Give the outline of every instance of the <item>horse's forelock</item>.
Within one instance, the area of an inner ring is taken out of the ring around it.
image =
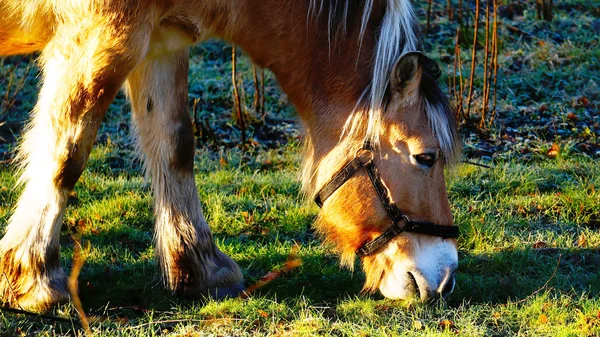
[[[379,4],[385,5],[383,18],[378,30],[378,37],[373,53],[372,79],[370,84],[365,90],[355,109],[362,114],[366,114],[366,140],[378,145],[381,132],[382,116],[385,110],[386,93],[393,67],[402,54],[411,51],[420,50],[420,43],[416,17],[410,0],[386,0],[382,2],[371,0],[358,1],[354,0],[310,0],[309,7],[309,16],[327,18],[329,38],[332,41],[331,33],[340,31],[340,24],[344,32],[347,24],[347,16],[349,11],[363,10],[359,16],[360,20],[359,49],[356,53],[365,52],[361,50],[362,41],[366,33],[368,24],[375,6]],[[360,131],[352,127],[346,127],[342,133],[343,137],[352,136]]]

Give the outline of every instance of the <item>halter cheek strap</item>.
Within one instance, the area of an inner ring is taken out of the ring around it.
[[[378,237],[362,245],[356,252],[359,257],[363,257],[373,255],[394,238],[404,232],[410,232],[446,238],[456,238],[460,235],[458,226],[447,226],[439,225],[428,222],[422,222],[412,221],[405,215],[401,211],[390,198],[388,189],[384,185],[374,161],[373,149],[371,143],[366,143],[363,147],[356,152],[355,157],[340,169],[321,189],[315,196],[315,201],[320,208],[326,200],[361,168],[365,169],[376,192],[380,200],[382,205],[392,220],[392,225]]]

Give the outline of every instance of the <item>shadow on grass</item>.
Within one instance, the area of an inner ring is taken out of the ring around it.
[[[489,254],[460,254],[456,289],[447,301],[450,306],[458,306],[464,303],[505,304],[525,299],[541,288],[576,297],[600,295],[600,249],[567,249],[545,248],[539,249],[507,250]],[[103,234],[101,239],[92,239],[94,247],[109,252],[107,258],[87,262],[80,278],[80,292],[85,307],[97,311],[106,308],[130,307],[164,311],[176,306],[198,306],[203,300],[191,300],[174,296],[160,284],[158,267],[147,251],[152,243],[150,237],[140,240],[131,229],[119,228]],[[312,242],[300,249],[298,256],[303,262],[302,266],[284,274],[256,292],[251,296],[280,301],[304,298],[310,302],[334,305],[341,299],[360,294],[365,278],[358,265],[354,272],[339,267],[339,258],[318,247],[318,243]],[[228,238],[225,243],[234,247],[243,258],[236,260],[243,270],[247,286],[254,284],[264,275],[282,266],[288,258],[292,243],[288,240],[267,240],[259,242]],[[128,260],[124,261],[110,256],[111,252]],[[382,298],[377,293],[374,298]]]
[[[188,299],[172,295],[160,282],[158,268],[153,260],[137,260],[131,263],[121,263],[113,259],[113,262],[99,261],[87,261],[80,277],[80,295],[86,309],[97,314],[109,311],[126,311],[128,315],[144,314],[144,310],[139,309],[164,311],[169,310],[176,306],[183,307],[202,305],[204,301],[200,299]],[[339,299],[359,294],[364,282],[364,275],[360,272],[352,273],[345,269],[340,269],[337,256],[302,250],[299,255],[303,262],[302,266],[282,275],[254,293],[252,297],[266,298],[279,301],[292,300],[302,297],[313,303],[324,303],[335,304]],[[288,254],[274,253],[270,250],[251,258],[237,260],[244,273],[247,287],[255,283],[264,275],[282,265],[288,259]]]
[[[543,248],[506,251],[501,251],[493,254],[477,255],[463,254],[459,258],[459,270],[457,274],[457,284],[454,292],[448,300],[449,305],[456,306],[466,302],[473,304],[479,303],[502,304],[523,300],[540,289],[553,291],[575,297],[590,296],[600,296],[600,249],[573,249]]]

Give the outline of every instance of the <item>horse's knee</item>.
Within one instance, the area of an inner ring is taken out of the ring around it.
[[[76,143],[69,143],[65,157],[59,167],[59,170],[55,178],[55,185],[66,190],[72,190],[84,170],[87,160],[89,149],[82,149],[82,146]]]

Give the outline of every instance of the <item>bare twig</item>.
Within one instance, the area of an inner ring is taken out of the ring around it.
[[[292,251],[288,257],[287,261],[283,268],[268,273],[264,276],[255,284],[249,287],[243,292],[238,296],[241,298],[247,298],[251,296],[254,292],[263,287],[274,280],[279,277],[283,274],[292,270],[302,265],[302,260],[297,257],[297,251],[299,250],[299,246],[293,246]]]
[[[470,75],[469,84],[469,92],[468,97],[466,114],[465,119],[468,120],[470,116],[470,111],[472,100],[473,92],[474,88],[473,87],[475,71],[476,60],[477,42],[480,11],[480,1],[476,0],[476,8],[474,28],[474,34],[472,50],[472,58]]]
[[[493,70],[494,94],[493,105],[491,113],[490,121],[490,125],[492,125],[494,121],[496,115],[497,97],[497,87],[498,65],[498,56],[499,52],[498,37],[498,0],[493,0],[494,13],[493,22],[493,54],[492,58],[493,62]]]
[[[264,114],[264,107],[262,104],[264,101],[263,97],[264,93],[263,89],[265,85],[261,81],[261,79],[264,79],[264,70],[260,68],[261,77],[258,76],[259,71],[255,65],[253,64],[252,68],[254,88],[254,102],[253,102],[255,114],[258,116]]]
[[[466,159],[462,161],[462,162],[467,164],[481,167],[489,169],[491,169],[494,167],[483,164],[482,164],[475,162],[470,161]]]
[[[66,323],[80,325],[80,323],[70,318],[64,318],[50,315],[42,314],[37,313],[19,309],[4,307],[0,307],[0,311],[16,314],[20,314],[24,315],[38,318],[48,320]]]
[[[513,304],[517,304],[522,303],[526,301],[541,291],[545,289],[547,289],[548,284],[550,283],[555,276],[559,267],[562,256],[562,254],[559,254],[556,266],[552,274],[548,280],[546,281],[544,285],[523,299],[513,303]]]
[[[485,0],[486,4],[485,27],[485,38],[484,61],[484,74],[483,91],[482,89],[483,97],[481,115],[480,123],[479,128],[483,130],[486,126],[486,121],[488,109],[490,80],[490,75],[493,71],[488,71],[488,67],[491,61],[490,54],[490,8],[489,4],[490,0]]]
[[[463,1],[461,0],[459,0],[458,4],[459,16],[458,15],[459,27],[462,28],[463,26]]]
[[[260,79],[261,91],[260,104],[262,112],[262,114],[261,119],[265,119],[267,112],[265,108],[265,74],[264,69],[261,68],[260,73]]]
[[[86,258],[82,251],[88,252],[90,248],[89,241],[86,241],[86,248],[82,249],[81,243],[79,238],[74,238],[73,266],[68,282],[68,289],[74,305],[78,313],[82,327],[87,337],[92,335],[88,320],[83,309],[80,298],[78,294],[78,278]]]
[[[432,7],[433,0],[428,0],[428,6],[427,15],[425,32],[425,36],[427,36],[429,31],[431,15]]]
[[[3,272],[3,276],[5,279],[7,283],[7,284],[15,303],[19,306],[20,310],[24,311],[24,310],[20,304],[12,286],[12,284],[9,279],[5,272]]]
[[[237,69],[236,47],[234,44],[232,47],[232,79],[234,102],[234,106],[236,110],[238,126],[239,124],[241,131],[241,142],[244,143],[246,142],[246,128],[245,121],[243,113],[241,106],[241,102],[238,90]]]
[[[178,319],[164,320],[152,322],[145,323],[134,326],[127,327],[128,330],[138,329],[143,327],[161,324],[184,323],[203,323],[219,321],[247,321],[247,319],[236,318],[222,317],[224,318],[202,319],[188,319],[190,318],[182,319]]]

